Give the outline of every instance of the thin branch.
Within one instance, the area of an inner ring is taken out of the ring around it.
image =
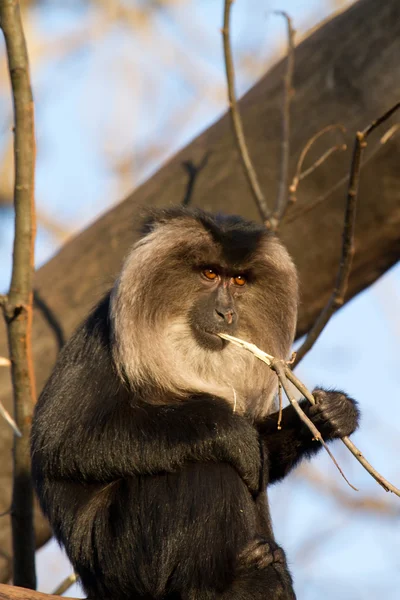
[[[400,490],[398,489],[389,482],[373,468],[371,464],[367,461],[363,455],[348,437],[343,437],[342,440],[345,445],[360,463],[370,474],[386,491],[391,491],[400,497]],[[311,393],[289,368],[287,368],[286,375],[287,377],[304,396],[304,397],[308,399],[311,404],[315,404],[315,399]]]
[[[311,404],[315,405],[315,400],[312,394],[306,387],[294,374],[287,363],[281,359],[277,359],[271,355],[264,352],[255,345],[235,337],[225,334],[217,334],[222,338],[250,352],[276,372],[285,390],[286,378],[296,387]],[[393,493],[400,497],[400,490],[393,485],[380,475],[365,458],[355,445],[352,443],[348,437],[342,437],[342,441],[359,462],[384,489]],[[314,436],[321,441],[322,438],[315,435],[315,426],[309,428]],[[295,405],[292,401],[291,395],[287,394],[290,402],[292,403],[296,411],[298,412]],[[329,453],[332,459],[333,458],[330,452]],[[301,417],[305,423],[307,422]],[[339,469],[343,476],[343,472]]]
[[[293,204],[297,200],[296,195],[299,182],[308,176],[327,160],[327,158],[336,151],[343,151],[347,149],[347,147],[345,143],[335,145],[330,148],[321,156],[307,169],[303,171],[303,163],[310,149],[318,139],[326,133],[335,129],[340,129],[344,134],[346,130],[344,126],[340,124],[336,124],[332,125],[329,125],[318,132],[308,140],[301,153],[297,165],[295,175],[289,188],[289,202]]]
[[[321,435],[319,431],[303,411],[294,397],[290,392],[285,372],[285,367],[287,366],[284,361],[277,359],[273,359],[271,363],[271,368],[276,372],[289,400],[299,417],[306,425],[312,433],[315,440],[320,442],[346,482],[353,490],[358,491],[349,481],[330,450]]]
[[[183,165],[186,170],[188,174],[188,182],[184,198],[183,197],[182,204],[184,206],[188,206],[192,199],[194,187],[198,176],[207,164],[211,152],[207,152],[199,164],[195,165],[192,160],[184,161]]]
[[[35,394],[34,376],[31,349],[32,301],[32,285],[34,262],[34,242],[36,230],[34,207],[34,189],[35,143],[33,101],[30,80],[28,58],[18,0],[0,1],[0,26],[4,34],[12,89],[14,116],[14,153],[15,175],[14,190],[15,224],[12,276],[9,293],[2,306],[7,326],[14,399],[14,418],[22,436],[14,436],[14,467],[12,501],[13,574],[14,582],[27,588],[35,588],[36,580],[34,556],[35,548],[33,521],[33,493],[30,470],[29,433]]]
[[[64,594],[71,586],[77,582],[78,578],[78,576],[74,573],[72,573],[63,580],[52,593],[52,595],[60,596]]]
[[[315,209],[319,205],[323,203],[343,185],[348,181],[349,177],[347,173],[346,175],[342,177],[325,192],[317,197],[314,201],[308,203],[301,208],[301,210],[291,213],[286,217],[286,223],[290,223],[302,216]],[[400,124],[395,124],[386,131],[380,139],[378,143],[369,154],[361,163],[361,169],[365,168],[376,156],[381,149],[381,147],[393,138],[400,130]]]
[[[235,77],[230,38],[230,16],[231,6],[234,0],[225,0],[224,5],[224,22],[222,32],[228,93],[230,113],[232,125],[241,160],[243,164],[245,173],[248,180],[262,220],[268,223],[270,216],[270,211],[263,193],[260,186],[255,170],[251,160],[245,139],[242,122],[235,92]]]
[[[289,195],[288,193],[289,171],[290,145],[290,105],[294,93],[293,86],[294,60],[295,42],[294,44],[295,33],[290,16],[284,11],[275,11],[275,14],[283,16],[287,24],[288,47],[287,56],[287,68],[284,80],[284,92],[282,118],[282,134],[281,157],[281,169],[278,193],[273,213],[270,222],[270,226],[273,232],[277,230],[288,206]]]
[[[353,152],[348,188],[343,232],[342,237],[342,249],[340,263],[336,281],[332,294],[307,336],[302,346],[298,349],[294,367],[298,364],[312,347],[336,310],[343,305],[354,253],[354,237],[356,209],[362,157],[367,144],[367,137],[380,125],[388,120],[400,108],[400,101],[394,106],[356,135]]]

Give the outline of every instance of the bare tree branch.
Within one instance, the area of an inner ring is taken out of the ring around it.
[[[28,588],[36,588],[36,580],[34,556],[35,547],[33,521],[33,493],[30,470],[29,434],[35,393],[34,375],[31,348],[32,304],[32,284],[34,264],[34,242],[36,230],[34,207],[34,189],[35,143],[33,101],[30,80],[28,58],[18,0],[3,0],[0,4],[0,26],[4,33],[13,98],[15,127],[14,152],[15,175],[14,190],[15,222],[12,277],[9,293],[2,305],[7,327],[14,397],[14,416],[22,437],[14,436],[14,468],[11,519],[13,543],[13,582]]]
[[[367,145],[367,139],[371,132],[391,117],[400,107],[400,101],[369,125],[362,132],[357,132],[354,145],[347,195],[344,225],[342,237],[342,251],[336,283],[333,291],[328,301],[307,336],[304,342],[297,352],[293,368],[297,365],[313,346],[333,314],[339,307],[343,305],[354,253],[354,236],[357,200],[361,167],[362,156]]]
[[[325,162],[333,152],[341,150],[343,151],[347,149],[347,145],[344,143],[335,145],[331,147],[325,152],[307,169],[303,170],[304,161],[310,149],[319,138],[326,133],[335,129],[340,129],[344,134],[346,130],[341,124],[336,124],[332,125],[329,125],[318,132],[308,140],[301,153],[296,167],[296,171],[291,184],[289,187],[289,203],[293,203],[296,202],[296,195],[299,182],[304,179],[312,173],[321,165]]]
[[[293,86],[294,60],[295,42],[294,44],[295,33],[290,16],[285,11],[276,11],[276,14],[283,16],[287,24],[288,45],[287,60],[287,68],[284,80],[284,93],[282,117],[282,139],[281,154],[279,187],[274,210],[270,220],[270,226],[273,231],[277,230],[288,206],[289,194],[288,194],[290,146],[290,106],[292,97],[294,93]]]
[[[246,176],[250,185],[260,215],[263,221],[269,224],[270,212],[266,200],[262,191],[253,165],[250,157],[246,142],[241,118],[235,91],[235,77],[230,39],[230,14],[231,6],[234,0],[225,0],[224,9],[224,22],[222,30],[228,93],[231,122]]]

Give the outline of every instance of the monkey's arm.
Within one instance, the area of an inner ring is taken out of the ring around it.
[[[260,477],[260,445],[258,432],[245,418],[233,413],[231,407],[221,399],[205,396],[180,401],[175,398],[165,405],[153,405],[140,398],[140,392],[135,394],[125,386],[116,372],[111,356],[107,328],[104,319],[96,317],[96,311],[73,337],[61,353],[55,369],[38,401],[32,427],[32,454],[33,472],[44,472],[48,477],[88,482],[106,482],[136,474],[150,474],[176,471],[189,461],[201,461],[228,462],[235,468],[253,491],[258,491]]]
[[[273,483],[285,477],[300,461],[304,457],[310,457],[318,452],[323,447],[319,442],[313,441],[312,434],[299,418],[291,404],[283,410],[281,430],[277,430],[278,412],[267,417],[257,424],[257,427],[267,451],[269,472],[268,483]],[[313,391],[316,402],[313,406],[306,400],[302,400],[299,405],[319,430],[324,440],[328,441],[352,434],[357,429],[359,422],[359,412],[356,402],[345,394],[338,391],[328,391],[317,389]]]

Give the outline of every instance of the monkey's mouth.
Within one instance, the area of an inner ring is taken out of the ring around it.
[[[204,348],[208,350],[216,351],[220,351],[224,349],[228,342],[219,337],[218,332],[202,329],[197,327],[193,327],[193,332],[196,340],[199,345]]]
[[[209,336],[217,343],[221,346],[221,348],[225,347],[227,345],[227,341],[222,338],[219,336],[219,332],[215,333],[216,332],[208,331],[206,329],[205,333]]]

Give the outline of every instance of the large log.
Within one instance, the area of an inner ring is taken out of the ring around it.
[[[258,218],[233,140],[229,118],[225,115],[178,154],[129,197],[69,243],[48,263],[36,273],[36,305],[33,338],[37,383],[39,391],[50,371],[60,346],[113,280],[129,247],[136,238],[141,207],[177,203],[183,198],[186,184],[185,160],[200,160],[207,151],[211,152],[207,166],[197,180],[193,203],[207,209],[238,213],[250,218]],[[315,31],[296,49],[295,94],[292,111],[292,146],[290,164],[293,173],[299,153],[308,139],[327,124],[341,122],[346,126],[350,145],[356,132],[382,113],[399,99],[400,66],[400,4],[398,0],[362,0]],[[299,269],[302,293],[298,331],[299,335],[307,331],[330,294],[338,264],[345,196],[345,184],[338,184],[349,170],[350,153],[335,155],[301,185],[298,201],[283,224],[281,234]],[[356,251],[347,300],[372,283],[398,260],[400,253],[400,205],[399,181],[400,143],[396,136],[383,146],[376,135],[370,140],[367,165],[363,170],[356,233]],[[281,129],[282,81],[286,64],[281,61],[243,98],[240,104],[250,150],[262,185],[271,204],[276,193]],[[10,500],[11,457],[11,435],[5,423],[0,423],[1,432],[0,445],[0,510],[8,508]],[[0,371],[0,400],[10,407],[10,384],[6,369]],[[11,545],[8,518],[0,522],[0,548],[6,552]],[[0,581],[9,575],[8,560],[0,555]],[[4,328],[0,323],[0,356],[7,353]],[[37,519],[39,542],[46,538],[47,530],[42,519]]]
[[[15,587],[10,585],[6,585],[0,584],[0,600],[59,600],[60,596],[53,595],[41,593],[36,591],[19,587]],[[66,600],[72,600],[65,597],[63,598]]]

